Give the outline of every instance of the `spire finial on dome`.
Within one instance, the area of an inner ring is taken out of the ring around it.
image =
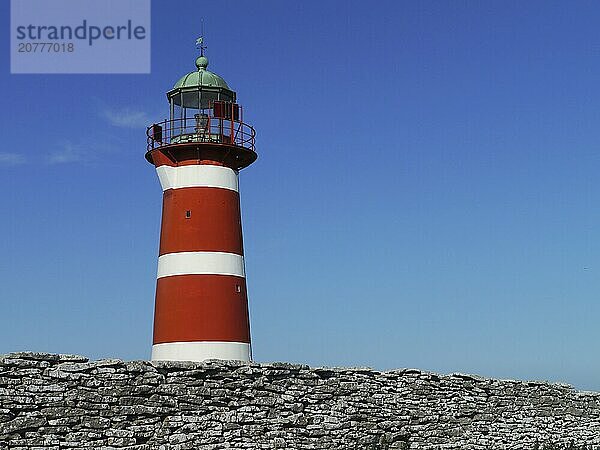
[[[198,70],[204,70],[207,68],[208,64],[208,60],[209,59],[204,56],[204,51],[207,47],[204,44],[204,38],[205,37],[201,36],[196,41],[197,48],[199,48],[201,52],[200,56],[196,59],[195,63]]]

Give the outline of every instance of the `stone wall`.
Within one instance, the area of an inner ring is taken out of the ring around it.
[[[249,364],[226,362],[186,363],[108,360],[94,361],[78,356],[31,353],[16,353],[0,357],[0,449],[126,448],[131,449],[372,449],[534,449],[536,442],[565,444],[572,440],[579,445],[600,445],[600,393],[575,392],[570,386],[535,382],[502,381],[463,375],[441,376],[416,370],[399,370],[384,372],[358,368],[319,368],[281,363],[269,364]]]

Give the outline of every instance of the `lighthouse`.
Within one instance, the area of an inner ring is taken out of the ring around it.
[[[243,246],[238,173],[256,160],[254,128],[244,122],[243,108],[237,101],[237,96],[223,78],[207,69],[209,64],[201,37],[198,41],[200,54],[195,61],[196,69],[180,78],[166,95],[169,103],[169,118],[150,126],[147,131],[147,159],[156,169],[163,192],[162,213],[156,289],[152,360],[178,360],[201,361],[208,359],[251,361],[250,332]]]

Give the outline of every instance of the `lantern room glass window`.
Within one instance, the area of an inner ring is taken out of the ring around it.
[[[235,102],[235,92],[221,88],[199,88],[197,89],[186,89],[184,90],[178,89],[168,93],[168,97],[171,107],[170,120],[183,120],[192,118],[199,114],[204,114],[211,116],[212,107],[215,101]]]

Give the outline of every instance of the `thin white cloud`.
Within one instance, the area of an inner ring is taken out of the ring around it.
[[[14,153],[0,153],[0,166],[13,166],[22,164],[26,162],[26,160],[24,156],[20,154]]]
[[[83,155],[73,144],[69,143],[65,143],[61,148],[49,154],[48,159],[48,163],[53,164],[61,164],[77,162],[83,160]]]
[[[152,121],[146,112],[130,109],[131,108],[115,109],[103,108],[101,111],[101,115],[110,123],[115,126],[125,128],[145,128],[149,126]]]

